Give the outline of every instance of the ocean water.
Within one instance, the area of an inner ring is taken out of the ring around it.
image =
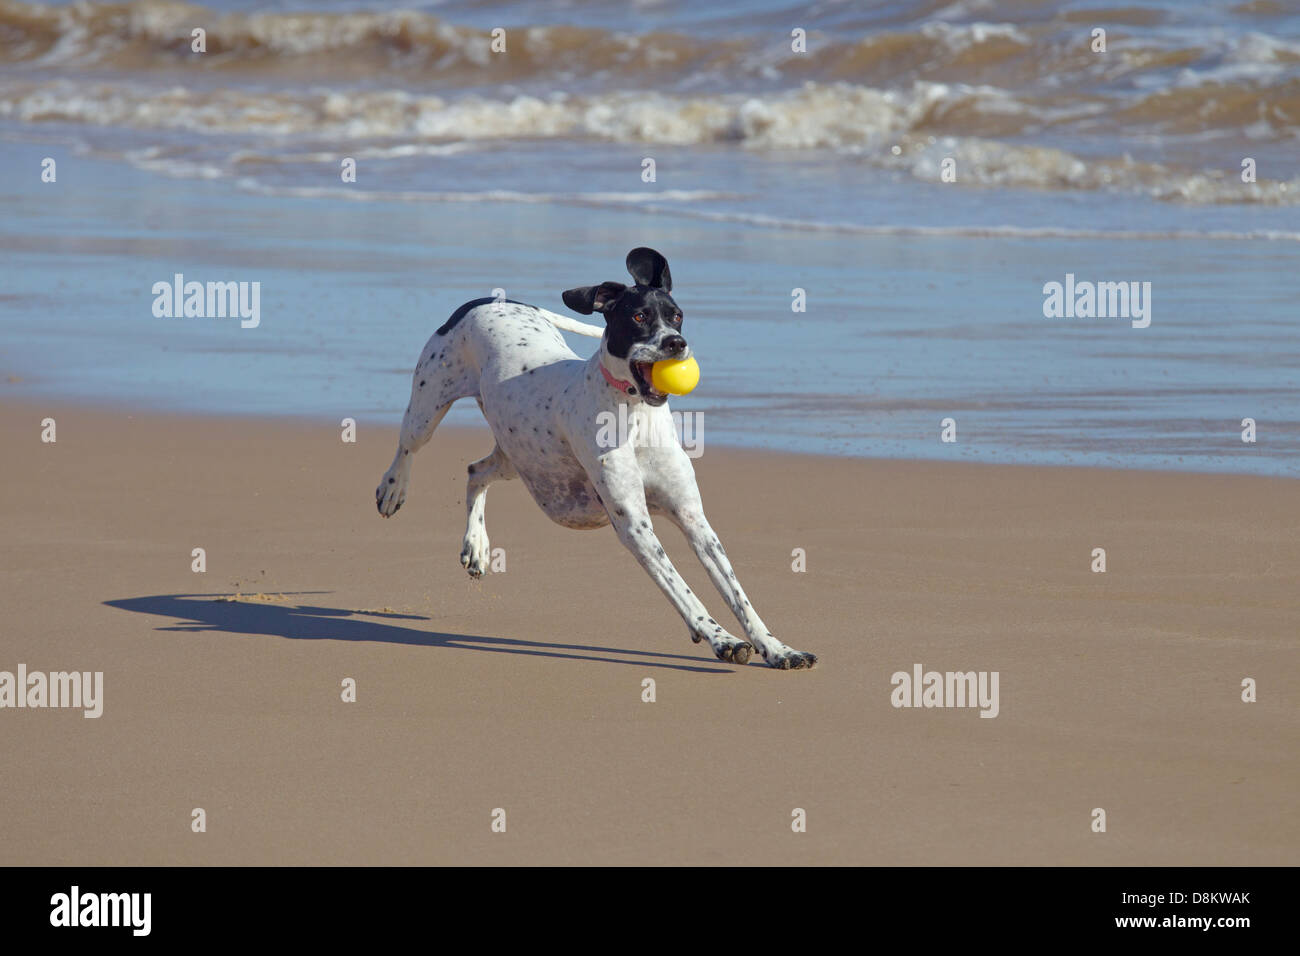
[[[649,244],[668,256],[703,382],[672,408],[701,414],[704,441],[848,455],[1300,474],[1300,336],[1295,279],[1300,234],[1300,7],[1282,2],[1035,2],[1012,0],[850,2],[434,2],[398,12],[378,2],[31,4],[0,0],[0,396],[126,403],[188,412],[316,416],[396,423],[407,400],[410,370],[426,337],[461,303],[495,290],[561,312],[564,288],[622,278],[627,249]],[[152,286],[179,273],[189,280],[260,282],[262,321],[154,317]],[[1136,282],[1150,290],[1148,327],[1124,317],[1045,317],[1045,283]],[[207,30],[207,53],[191,52],[192,28]],[[505,29],[505,53],[490,51],[492,29]],[[356,160],[356,183],[340,180],[344,158]],[[1256,421],[1257,442],[1241,441],[1244,418]],[[791,51],[793,29],[806,31],[806,52]],[[956,443],[939,440],[946,418],[956,422]],[[1094,28],[1106,29],[1106,52],[1092,50]],[[44,159],[55,160],[57,181],[42,182]],[[472,401],[448,421],[477,420]],[[794,289],[804,290],[806,311],[792,311]],[[581,355],[595,342],[570,337]]]

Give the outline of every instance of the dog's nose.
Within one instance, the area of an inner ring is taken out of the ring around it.
[[[686,350],[687,346],[686,340],[681,335],[671,335],[664,339],[662,343],[662,348],[669,353],[674,355],[679,354]]]

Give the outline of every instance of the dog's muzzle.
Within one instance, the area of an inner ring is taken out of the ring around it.
[[[644,401],[652,406],[662,405],[667,399],[667,395],[655,389],[651,382],[652,378],[654,361],[631,361],[629,365],[638,390]]]

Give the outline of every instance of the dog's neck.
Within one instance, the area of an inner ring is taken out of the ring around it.
[[[608,384],[618,390],[626,394],[635,394],[636,389],[633,382],[617,379],[611,374],[603,362],[600,363],[600,370]]]
[[[638,390],[633,382],[617,378],[609,369],[605,363],[607,354],[603,344],[590,361],[597,366],[601,375],[607,384],[616,391],[626,396],[638,396]]]

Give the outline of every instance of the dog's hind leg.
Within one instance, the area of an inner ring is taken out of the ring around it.
[[[458,399],[478,395],[478,368],[467,359],[464,325],[455,329],[455,322],[449,322],[429,339],[423,350],[412,379],[411,396],[403,419],[396,455],[376,490],[376,504],[380,514],[388,518],[400,508],[405,499],[409,480],[412,456],[427,442],[453,403]]]
[[[451,406],[449,402],[424,415],[416,413],[414,403],[408,409],[403,420],[398,447],[392,463],[382,478],[375,494],[378,511],[383,517],[391,517],[405,502],[411,467],[411,459],[415,452],[425,445]]]
[[[519,477],[512,464],[500,447],[496,446],[489,455],[469,465],[466,493],[467,517],[467,526],[460,557],[461,563],[472,577],[479,578],[488,570],[490,553],[489,540],[485,525],[485,501],[488,488],[495,481]]]

